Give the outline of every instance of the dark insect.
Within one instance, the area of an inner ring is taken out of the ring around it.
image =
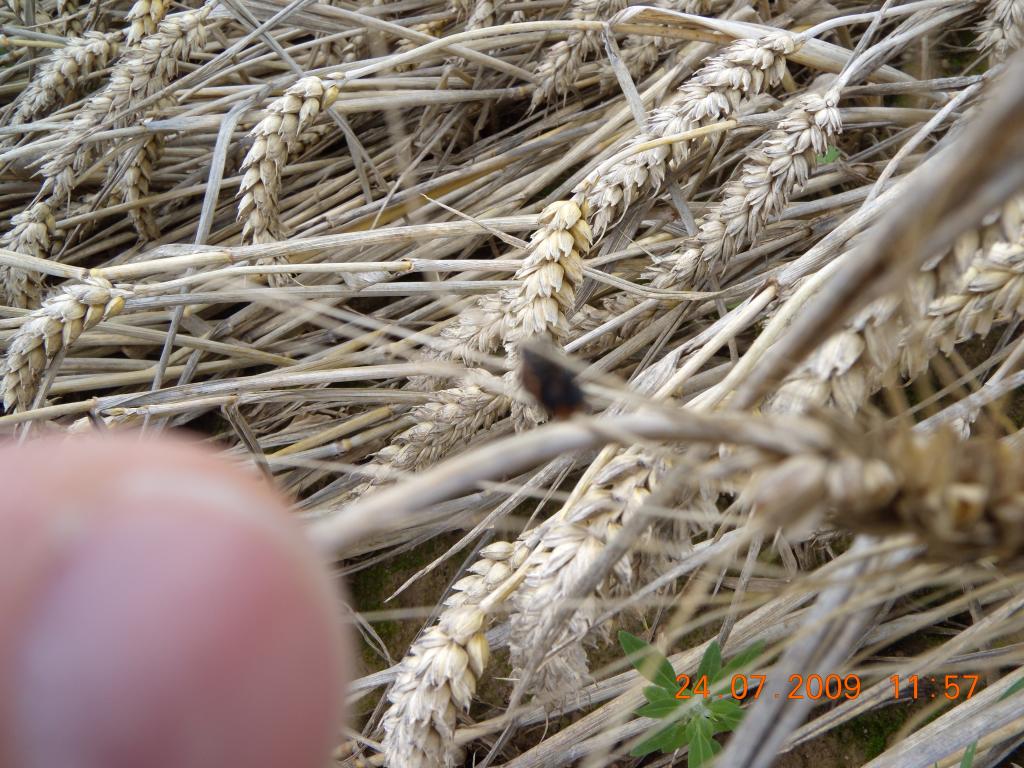
[[[574,373],[557,359],[554,353],[539,348],[534,344],[520,346],[521,368],[521,382],[523,386],[547,412],[549,416],[555,419],[565,419],[583,408],[585,402],[583,392],[576,382]]]

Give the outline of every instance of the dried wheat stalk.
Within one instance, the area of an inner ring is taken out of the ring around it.
[[[14,110],[10,122],[15,125],[30,122],[48,114],[56,108],[67,104],[79,91],[85,78],[105,68],[117,53],[117,34],[104,34],[96,32],[88,32],[82,37],[69,39],[64,47],[54,50],[41,64],[36,74],[18,95],[13,104]]]
[[[49,298],[23,322],[10,342],[3,365],[3,406],[7,411],[25,410],[31,406],[44,371],[58,353],[66,349],[85,331],[93,327],[103,320],[120,313],[131,291],[111,285],[109,281],[99,278],[88,278],[81,283],[68,286]]]
[[[711,59],[679,90],[679,97],[675,104],[652,111],[647,129],[629,143],[633,146],[665,136],[686,132],[734,114],[744,98],[775,86],[781,81],[786,69],[786,55],[796,50],[797,42],[794,37],[780,33],[757,40],[740,39]],[[574,199],[587,202],[590,210],[589,219],[596,239],[621,218],[626,209],[641,199],[659,192],[668,174],[682,165],[689,155],[689,142],[682,141],[635,153],[610,166],[601,165],[574,189]]]
[[[327,84],[318,77],[310,76],[301,79],[287,89],[283,95],[271,103],[267,110],[267,115],[250,131],[253,143],[242,163],[242,180],[238,194],[239,201],[237,219],[243,224],[242,241],[247,244],[275,242],[281,235],[278,205],[282,172],[293,152],[300,147],[300,137],[311,128],[317,117],[337,98],[338,90],[336,84]]]
[[[7,249],[42,259],[49,258],[54,240],[56,224],[50,206],[40,202],[12,217],[12,229],[0,239],[0,245]],[[8,306],[24,309],[38,308],[43,286],[42,276],[30,271],[0,265],[0,287],[3,291],[3,303]]]

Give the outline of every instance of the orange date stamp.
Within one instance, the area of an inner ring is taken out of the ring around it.
[[[910,700],[946,698],[950,700],[972,698],[980,678],[978,674],[949,674],[937,677],[891,675],[888,679],[894,698]],[[864,688],[860,676],[852,673],[845,675],[794,674],[789,676],[787,691],[772,693],[773,698],[802,699],[832,701],[857,699]],[[714,692],[706,674],[694,679],[684,673],[675,677],[679,687],[674,698],[682,700],[700,697],[732,698],[741,701],[748,699],[755,700],[761,696],[767,676],[762,674],[733,674],[729,680],[729,691]]]

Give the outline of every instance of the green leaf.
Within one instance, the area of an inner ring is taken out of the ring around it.
[[[689,737],[691,741],[700,738],[710,739],[712,735],[712,728],[710,720],[706,716],[698,715],[691,718],[690,725]]]
[[[644,677],[666,690],[671,692],[673,696],[678,689],[675,672],[668,660],[657,650],[640,638],[623,630],[619,630],[618,637],[620,644],[628,656],[631,663]]]
[[[728,732],[733,731],[742,722],[745,712],[738,702],[733,699],[723,699],[709,702],[706,706],[710,713],[710,719],[715,729],[715,733]]]
[[[659,750],[668,755],[686,743],[683,726],[677,723],[660,730],[650,737],[641,742],[631,750],[630,755],[634,757],[642,757]]]
[[[717,641],[713,640],[709,644],[704,654],[694,679],[695,683],[700,680],[702,676],[706,675],[709,683],[717,680],[722,667],[722,660],[720,647]]]
[[[635,713],[638,716],[662,719],[670,715],[682,705],[681,701],[673,699],[668,699],[661,701],[651,702],[640,707]]]
[[[661,687],[652,685],[644,688],[643,693],[648,702],[653,703],[660,703],[666,701],[681,703],[681,701],[676,699],[673,693]]]
[[[689,742],[688,768],[698,768],[713,759],[715,754],[714,743],[710,736],[703,733],[699,733],[696,738]]]
[[[829,147],[827,151],[824,154],[816,156],[816,162],[819,164],[825,164],[833,162],[839,157],[839,150],[835,147]]]
[[[967,748],[961,761],[960,768],[972,768],[975,755],[978,744],[976,741]]]
[[[719,677],[722,679],[727,679],[740,670],[745,668],[762,654],[765,645],[764,641],[758,641],[731,659],[721,670]]]

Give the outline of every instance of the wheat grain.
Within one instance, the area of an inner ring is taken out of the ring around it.
[[[786,67],[786,56],[796,49],[797,41],[791,36],[780,33],[757,40],[739,39],[710,60],[681,88],[676,104],[653,111],[646,130],[629,143],[633,146],[661,137],[685,132],[721,119],[735,113],[745,98],[781,83]],[[680,167],[689,155],[689,142],[681,141],[668,146],[663,145],[628,155],[624,160],[596,168],[574,189],[574,199],[587,202],[590,211],[589,220],[596,238],[602,237],[607,228],[619,220],[627,208],[646,196],[657,194],[671,171]]]
[[[585,30],[571,30],[565,40],[556,42],[546,53],[534,70],[538,82],[532,98],[531,109],[535,109],[567,94],[574,85],[583,63],[602,48],[601,32]],[[583,21],[608,19],[626,7],[626,0],[574,0],[570,12],[570,18]]]
[[[986,4],[985,16],[978,27],[977,47],[983,51],[990,51],[996,61],[1003,61],[1012,53],[1024,46],[1024,2],[1020,0],[992,0]]]
[[[30,407],[35,396],[44,370],[59,352],[69,347],[84,331],[93,327],[103,320],[120,313],[131,291],[111,285],[109,281],[99,278],[89,278],[81,283],[68,286],[44,301],[21,325],[10,342],[3,365],[3,406],[7,411],[24,410]]]
[[[10,250],[42,259],[50,258],[55,232],[55,219],[49,206],[41,202],[12,217],[12,229],[0,239],[0,245]],[[34,272],[0,265],[0,285],[3,291],[3,301],[5,305],[23,309],[31,309],[38,306],[43,284],[41,276]]]
[[[253,244],[275,242],[281,235],[278,206],[282,172],[292,153],[299,145],[299,139],[313,124],[317,118],[337,97],[338,89],[335,84],[325,84],[319,77],[310,76],[301,79],[287,89],[283,95],[271,103],[267,110],[267,114],[251,131],[252,145],[242,163],[242,180],[238,195],[239,200],[237,219],[243,224],[242,243]]]
[[[125,41],[127,46],[134,46],[141,42],[144,38],[155,33],[159,24],[164,18],[167,12],[169,4],[163,0],[136,0],[126,15],[127,28],[125,32]]]
[[[69,39],[64,47],[56,49],[40,65],[36,74],[15,100],[11,123],[15,125],[33,121],[68,103],[80,90],[84,81],[88,76],[105,68],[117,53],[117,35],[88,32],[82,37]]]

